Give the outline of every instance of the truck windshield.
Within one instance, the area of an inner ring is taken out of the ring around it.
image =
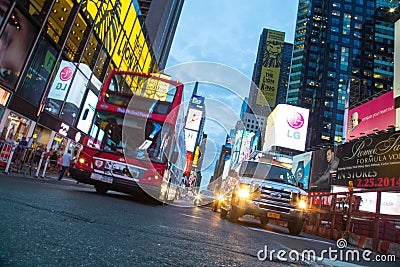
[[[122,115],[98,111],[95,117],[95,121],[90,132],[90,136],[88,144],[106,152],[118,154],[125,154],[126,157],[144,160],[150,159],[151,161],[159,163],[165,163],[166,159],[165,152],[169,150],[171,136],[172,132],[171,127],[165,126],[159,123],[138,118],[126,117]],[[124,132],[121,130],[124,126]]]
[[[245,177],[260,179],[265,180],[269,180],[288,184],[293,185],[297,185],[297,184],[290,170],[283,167],[278,166],[266,163],[251,161],[245,161],[240,165],[239,175]]]

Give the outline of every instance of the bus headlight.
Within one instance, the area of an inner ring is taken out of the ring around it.
[[[242,187],[238,190],[237,194],[239,198],[241,198],[246,199],[250,197],[250,188],[246,186],[247,187]]]
[[[167,185],[166,184],[162,184],[161,187],[161,193],[165,193],[167,190]]]

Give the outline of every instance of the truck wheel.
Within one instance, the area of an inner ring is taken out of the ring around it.
[[[267,225],[269,221],[267,217],[265,216],[260,216],[260,223],[262,226],[266,226]]]
[[[221,218],[226,219],[227,215],[227,211],[225,209],[221,208],[220,215]]]
[[[98,185],[100,184],[96,185],[95,184],[95,189],[97,193],[102,194],[106,194],[108,190],[108,187],[104,185]]]
[[[231,207],[229,219],[232,222],[237,222],[240,217],[241,217],[240,212],[238,208],[236,206],[232,205]]]
[[[290,234],[293,235],[299,235],[302,230],[304,223],[304,221],[302,220],[297,220],[288,223],[288,229]]]

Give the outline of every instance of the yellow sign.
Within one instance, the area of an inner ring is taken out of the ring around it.
[[[199,157],[200,153],[199,146],[197,146],[195,152],[192,165],[195,166],[197,166],[197,164]]]
[[[141,25],[134,7],[131,0],[105,0],[102,5],[103,0],[93,0],[87,2],[86,10],[91,16],[94,21],[96,32],[104,43],[106,49],[112,56],[113,61],[120,70],[130,70],[147,73],[151,72],[150,68],[152,59],[149,49],[144,36]]]
[[[259,87],[256,103],[264,106],[268,104],[271,106],[275,106],[276,98],[278,87],[280,71],[282,60],[282,56],[285,33],[271,30],[268,30],[266,41],[266,45],[265,50],[263,57],[263,63],[260,76]]]

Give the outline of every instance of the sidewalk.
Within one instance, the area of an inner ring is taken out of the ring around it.
[[[55,172],[47,172],[45,173],[45,177],[42,177],[43,170],[41,169],[38,177],[35,177],[37,171],[36,167],[35,169],[33,166],[31,171],[29,171],[29,169],[25,167],[21,171],[17,172],[13,169],[10,168],[9,174],[5,173],[5,172],[4,168],[0,168],[0,176],[9,176],[24,177],[28,178],[44,180],[51,181],[58,181],[59,173]],[[62,179],[62,181],[67,181],[77,183],[75,179],[65,176]]]

